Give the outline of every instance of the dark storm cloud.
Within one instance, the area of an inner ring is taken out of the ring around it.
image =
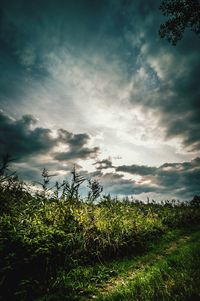
[[[18,1],[1,1],[1,5],[0,24],[1,28],[0,39],[2,45],[1,50],[4,54],[9,53],[15,63],[25,68],[29,67],[35,72],[41,73],[45,72],[45,55],[56,52],[61,47],[65,47],[67,51],[72,50],[75,55],[80,55],[85,49],[85,51],[93,45],[96,50],[100,45],[103,46],[102,42],[99,38],[100,35],[115,35],[117,30],[120,29],[119,24],[115,30],[116,22],[109,17],[112,12],[112,1],[82,0],[74,1],[50,0],[38,1],[26,1],[20,0]]]
[[[190,147],[190,149],[200,150],[200,92],[199,83],[198,79],[200,75],[200,64],[199,55],[193,56],[194,61],[197,65],[192,67],[188,66],[186,74],[184,75],[175,82],[173,88],[171,89],[174,93],[176,95],[170,98],[171,105],[163,105],[162,109],[164,113],[163,123],[167,125],[167,137],[169,138],[178,136],[182,136],[183,141],[185,145]]]
[[[26,1],[21,0],[17,1],[1,1],[1,40],[5,49],[11,52],[14,58],[23,64],[30,66],[39,63],[42,55],[47,52],[46,47],[50,46],[53,51],[58,47],[67,42],[73,42],[73,45],[80,46],[86,46],[87,40],[91,39],[85,33],[90,32],[91,34],[99,29],[102,19],[106,17],[106,10],[110,5],[106,5],[106,1],[85,0],[71,1],[54,0],[54,1],[47,0],[41,1]],[[20,53],[25,50],[25,54],[24,61],[21,60]]]
[[[153,185],[139,184],[132,180],[126,179],[123,178],[123,175],[120,175],[116,173],[106,173],[99,178],[100,182],[103,186],[104,187],[104,191],[112,194],[129,195],[137,195],[143,193],[155,192],[158,190]]]
[[[43,153],[48,152],[51,148],[57,144],[57,140],[52,138],[50,129],[40,128],[39,127],[32,129],[32,127],[37,123],[33,116],[29,115],[25,115],[19,120],[14,120],[8,116],[0,112],[0,150],[1,154],[8,152],[12,154],[18,160],[27,156],[39,153]]]
[[[155,173],[156,169],[155,167],[142,166],[136,165],[126,166],[128,165],[123,165],[118,167],[117,166],[116,171],[127,172],[133,174],[137,174],[143,176],[147,175],[151,175]]]
[[[87,147],[83,147],[82,149],[73,148],[73,146],[69,151],[65,152],[60,152],[55,154],[54,159],[61,161],[65,161],[79,159],[95,158],[96,157],[99,150],[98,146],[91,149]]]
[[[43,154],[47,154],[51,152],[55,146],[61,144],[68,148],[69,150],[65,152],[58,153],[57,152],[55,156],[57,160],[75,160],[80,158],[85,159],[97,153],[99,149],[97,147],[91,148],[86,146],[90,139],[90,138],[86,133],[80,134],[74,134],[62,129],[57,130],[56,137],[53,137],[52,132],[50,129],[40,127],[36,127],[37,120],[33,116],[29,115],[24,115],[20,120],[15,120],[1,112],[0,113],[0,154],[9,153],[17,160],[24,160],[24,158],[30,156]]]
[[[70,149],[65,152],[59,152],[54,154],[54,159],[61,161],[69,160],[82,159],[86,159],[90,157],[96,157],[97,153],[99,152],[99,148],[98,147],[90,148],[85,145],[89,142],[90,138],[88,134],[73,134],[66,131],[62,129],[60,129],[59,131],[58,129],[59,141],[63,142],[64,144],[67,140]]]
[[[155,182],[159,185],[167,187],[169,187],[175,191],[180,191],[180,193],[193,194],[199,194],[200,192],[200,185],[199,187],[200,179],[200,158],[196,158],[190,162],[176,163],[169,164],[165,164],[159,167],[156,174],[155,178]]]
[[[200,39],[194,34],[186,31],[183,38],[175,48],[167,42],[159,39],[158,34],[159,25],[163,21],[159,11],[153,9],[148,11],[143,20],[139,17],[137,26],[138,25],[143,33],[143,44],[141,44],[141,50],[138,56],[137,64],[145,69],[146,75],[140,78],[136,76],[133,82],[133,87],[130,99],[131,103],[135,106],[140,106],[145,110],[154,110],[159,118],[161,127],[164,127],[166,132],[166,139],[176,138],[180,138],[185,146],[190,150],[200,150],[200,107],[199,103],[200,97],[200,92],[198,80],[200,75],[200,64],[199,55]],[[154,5],[159,5],[159,1],[155,1]]]
[[[111,168],[114,168],[113,164],[112,166],[112,161],[109,159],[103,159],[103,160],[95,162],[94,165],[96,165],[96,169],[99,170]]]
[[[109,64],[119,60],[121,68],[125,68],[128,73],[132,72],[134,68],[132,62],[137,59],[140,45],[133,44],[128,37],[130,33],[135,32],[135,40],[141,40],[136,36],[139,28],[135,26],[138,22],[151,8],[152,10],[153,0],[141,5],[140,1],[135,1],[133,6],[129,1],[125,2],[120,0],[101,0],[103,1],[91,0],[63,1],[62,0],[26,1],[21,0],[17,1],[6,1],[2,0],[0,6],[0,25],[1,61],[2,67],[7,65],[5,74],[2,74],[2,92],[5,97],[16,89],[20,93],[18,84],[26,80],[26,76],[42,79],[49,76],[47,68],[49,55],[62,56],[62,52],[73,52],[74,57],[81,57],[85,55],[84,60],[89,61],[91,56],[95,53],[101,53]],[[7,89],[6,80],[11,79],[14,85],[12,91]],[[135,27],[132,25],[134,19]],[[16,78],[17,84],[14,83]]]
[[[199,103],[200,97],[200,91],[198,82],[200,66],[199,53],[197,56],[196,49],[191,50],[192,54],[188,54],[186,57],[177,51],[177,53],[173,53],[172,62],[170,67],[172,71],[166,74],[163,80],[160,81],[159,88],[145,96],[145,100],[140,100],[140,104],[149,109],[153,109],[157,111],[160,117],[160,124],[166,128],[166,138],[168,139],[177,137],[182,139],[183,144],[191,150],[200,150],[200,107]],[[133,102],[135,101],[133,95]]]
[[[172,192],[180,197],[191,197],[195,194],[200,194],[200,185],[199,187],[200,179],[200,158],[196,158],[190,162],[176,163],[166,163],[158,167],[153,167],[134,165],[130,166],[126,165],[120,166],[116,168],[116,171],[120,171],[129,173],[135,175],[141,175],[141,183],[148,181],[150,190],[149,191],[152,191],[152,184],[154,188],[154,192],[161,193],[168,195]],[[148,193],[148,185],[146,183],[146,190]]]
[[[32,80],[37,80],[43,83],[46,78],[51,76],[48,71],[49,56],[56,55],[64,49],[64,51],[72,51],[75,56],[78,56],[85,52],[87,47],[91,44],[91,36],[95,36],[100,30],[100,25],[106,15],[106,1],[93,1],[89,0],[69,1],[56,0],[52,1],[47,0],[41,1],[25,1],[21,0],[17,1],[6,1],[2,0],[0,4],[0,95],[0,102],[5,109],[9,102],[21,103],[25,88],[31,85]],[[12,83],[12,89],[9,88]]]
[[[96,177],[103,186],[105,193],[110,193],[113,195],[138,195],[145,194],[149,195],[153,194],[162,196],[162,199],[167,198],[168,196],[176,198],[179,197],[182,199],[191,199],[195,195],[200,195],[200,188],[199,184],[200,180],[200,158],[198,157],[190,162],[174,163],[166,163],[158,167],[152,167],[141,165],[130,165],[132,166],[125,165],[116,167],[116,172],[108,173],[103,174],[101,170],[97,170],[97,172],[87,174],[88,178]],[[116,173],[120,171],[121,172],[142,176],[140,180],[126,179],[123,174]]]

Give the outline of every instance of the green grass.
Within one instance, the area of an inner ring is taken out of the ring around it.
[[[105,301],[117,300],[183,300],[190,297],[195,294],[199,295],[198,286],[200,274],[198,270],[200,266],[200,231],[173,230],[167,233],[159,243],[150,245],[149,249],[144,255],[132,256],[127,257],[102,264],[97,264],[93,266],[79,266],[67,272],[62,268],[49,286],[49,293],[42,298],[37,300],[59,300],[61,295],[63,300],[107,300]],[[63,297],[65,292],[67,296]]]
[[[43,301],[86,300],[94,299],[107,300],[181,300],[198,294],[200,265],[199,260],[198,228],[200,224],[200,207],[198,202],[182,204],[177,202],[167,202],[159,205],[154,203],[144,204],[140,202],[121,201],[107,196],[102,197],[96,205],[89,198],[84,200],[67,194],[60,198],[54,197],[49,198],[45,197],[46,190],[40,195],[32,196],[21,184],[10,178],[6,185],[0,183],[0,253],[0,300],[25,301]],[[74,188],[73,184],[66,186],[70,191]]]
[[[133,267],[132,273],[128,273],[124,274],[120,281],[115,280],[107,287],[107,291],[102,289],[102,293],[97,295],[95,299],[100,301],[135,300],[149,301],[150,300],[200,300],[200,232],[196,232],[187,239],[186,238],[179,242],[178,240],[176,247],[170,251],[170,247],[165,254],[161,255],[154,260],[146,263],[141,269],[134,269]],[[152,257],[149,253],[148,257]]]

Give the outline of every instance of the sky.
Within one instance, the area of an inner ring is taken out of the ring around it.
[[[175,46],[160,38],[158,32],[160,24],[166,20],[159,9],[160,1],[154,0],[145,1],[137,0],[63,0],[7,1],[1,0],[0,10],[0,155],[10,153],[14,160],[13,166],[22,180],[35,181],[40,178],[41,171],[45,167],[59,179],[67,178],[75,163],[79,172],[88,178],[97,178],[104,188],[104,193],[121,196],[130,196],[143,200],[148,198],[158,200],[173,198],[183,200],[190,199],[196,194],[200,194],[200,90],[199,86],[200,70],[200,38],[187,29],[182,40]]]

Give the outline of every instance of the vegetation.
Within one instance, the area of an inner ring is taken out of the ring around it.
[[[168,40],[172,45],[176,45],[178,41],[182,39],[183,34],[186,28],[188,28],[196,34],[199,35],[200,33],[200,5],[199,0],[162,0],[160,7],[161,12],[162,11],[163,15],[168,17],[168,19],[165,23],[161,24],[159,32],[160,37]]]
[[[56,183],[54,187],[49,190],[51,176],[44,168],[41,189],[34,194],[26,184],[19,181],[16,175],[8,173],[8,166],[2,163],[1,172],[0,191],[1,199],[0,208],[1,212],[0,223],[0,292],[1,300],[52,300],[88,300],[92,299],[103,300],[184,300],[200,295],[200,276],[198,267],[200,267],[199,239],[200,211],[200,203],[197,196],[192,202],[165,201],[160,204],[153,202],[144,203],[132,200],[119,200],[108,195],[100,197],[103,187],[95,180],[89,180],[88,185],[89,192],[87,199],[82,199],[79,194],[79,187],[86,180],[73,169],[71,182]],[[193,229],[188,232],[187,228]]]

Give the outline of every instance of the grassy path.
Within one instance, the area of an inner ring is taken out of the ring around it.
[[[158,244],[152,244],[147,253],[143,255],[115,260],[109,263],[97,265],[93,267],[86,267],[74,270],[68,277],[68,282],[74,283],[74,300],[102,300],[106,301],[123,300],[137,301],[172,300],[200,300],[200,229],[186,231],[176,230],[169,232]]]
[[[68,273],[64,272],[57,277],[56,287],[64,287],[68,292],[66,296],[63,300],[76,300],[84,301],[88,300],[109,301],[118,301],[122,300],[139,301],[169,301],[173,300],[188,301],[200,301],[200,228],[186,230],[174,230],[170,231],[161,239],[159,243],[153,243],[144,255],[131,256],[92,266],[78,266]]]
[[[176,250],[182,246],[187,240],[189,240],[190,236],[186,235],[184,235],[176,241],[174,241],[168,244],[166,249],[160,250],[159,255],[157,251],[155,253],[155,251],[150,254],[140,257],[142,258],[134,259],[130,260],[130,267],[122,275],[115,278],[111,279],[102,286],[101,293],[110,293],[114,292],[117,288],[121,286],[125,286],[129,281],[133,279],[146,270],[146,268],[151,266],[159,261],[163,260],[165,257],[171,254]]]
[[[114,265],[117,276],[116,277],[112,277],[107,281],[100,284],[98,292],[87,299],[111,301],[118,300],[143,300],[147,301],[152,300],[200,300],[200,230],[186,233],[171,232],[162,242],[156,246],[152,247],[152,249],[148,254],[131,259],[123,260]]]

